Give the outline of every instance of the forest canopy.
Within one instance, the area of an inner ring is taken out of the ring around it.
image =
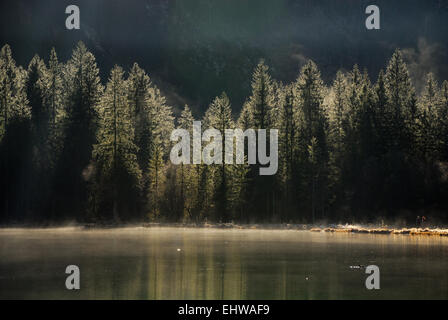
[[[331,83],[324,83],[317,65],[312,60],[305,63],[292,83],[282,83],[272,78],[268,67],[262,59],[252,73],[251,93],[235,115],[226,92],[213,99],[204,115],[192,115],[191,106],[185,105],[182,112],[175,117],[163,94],[153,83],[149,75],[136,63],[128,71],[118,66],[113,67],[106,82],[102,83],[95,56],[80,41],[67,62],[60,62],[53,48],[45,60],[35,55],[26,68],[16,65],[10,45],[3,45],[0,55],[0,223],[125,222],[159,221],[172,222],[307,222],[357,222],[401,219],[409,222],[422,213],[436,221],[446,221],[448,217],[448,81],[438,82],[431,72],[427,74],[422,92],[417,94],[400,50],[396,50],[374,83],[356,64],[350,72],[338,71]],[[279,129],[278,173],[273,176],[258,176],[259,164],[240,164],[172,164],[169,159],[171,147],[170,134],[176,127],[191,131],[194,120],[202,120],[202,130],[216,128],[224,138],[224,129]]]

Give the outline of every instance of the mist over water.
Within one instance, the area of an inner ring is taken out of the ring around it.
[[[250,299],[448,299],[448,240],[443,237],[426,237],[398,235],[339,234],[289,230],[274,231],[173,228],[131,228],[96,230],[84,230],[80,228],[58,228],[54,229],[0,229],[0,299]],[[361,266],[378,265],[381,271],[381,290],[367,290],[364,284],[367,276]],[[81,289],[70,291],[65,288],[65,267],[72,264],[79,266],[81,274]],[[349,268],[360,265],[359,269]]]

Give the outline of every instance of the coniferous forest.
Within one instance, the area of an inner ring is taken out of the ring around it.
[[[190,222],[285,223],[402,221],[412,223],[417,215],[426,215],[433,223],[446,222],[448,216],[448,81],[438,82],[431,73],[426,75],[425,85],[420,93],[415,90],[400,50],[396,50],[376,79],[369,79],[368,72],[355,65],[351,71],[337,71],[331,83],[323,83],[317,65],[310,60],[299,69],[293,83],[281,83],[272,78],[268,66],[261,60],[253,72],[250,94],[243,105],[234,107],[240,114],[232,114],[232,102],[224,92],[211,101],[205,114],[192,114],[191,105],[180,106],[183,110],[176,116],[160,90],[152,83],[150,75],[136,63],[128,71],[116,65],[110,72],[107,81],[102,81],[94,55],[80,41],[67,62],[60,62],[54,49],[45,57],[34,56],[27,67],[16,65],[10,45],[2,46],[0,57],[0,223],[62,223],[74,221],[99,223],[156,221],[161,222]],[[224,133],[224,128],[274,128],[279,130],[279,169],[274,176],[259,176],[258,165],[240,164],[228,165],[172,164],[169,159],[171,147],[170,134],[175,127],[192,131],[193,119],[202,120],[202,129],[215,128]]]

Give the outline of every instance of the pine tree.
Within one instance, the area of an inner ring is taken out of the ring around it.
[[[148,172],[146,172],[148,184],[148,199],[149,217],[152,219],[162,219],[160,207],[164,200],[163,198],[166,186],[166,165],[170,150],[171,143],[170,138],[171,133],[174,128],[174,119],[171,108],[166,105],[166,100],[157,87],[153,86],[148,89],[147,99],[149,123],[149,149],[150,155],[149,159]]]
[[[293,85],[287,85],[282,88],[280,96],[278,123],[279,133],[279,170],[277,182],[280,196],[283,201],[278,201],[284,205],[282,210],[284,220],[289,221],[291,211],[295,210],[291,203],[293,198],[294,186],[293,184],[295,172],[295,165],[296,143],[298,129],[295,115],[298,111],[295,86]]]
[[[254,70],[252,80],[252,93],[248,102],[248,106],[251,112],[252,122],[251,128],[255,129],[264,128],[269,128],[272,121],[271,117],[274,103],[273,88],[273,83],[269,73],[269,69],[265,64],[263,60],[261,60]]]
[[[362,94],[364,83],[362,75],[357,65],[355,65],[349,74],[348,95],[347,117],[345,130],[346,150],[349,163],[349,167],[353,165],[359,165],[359,160],[358,158],[360,145],[359,144],[360,117],[362,114]],[[351,170],[356,177],[356,173],[360,170]]]
[[[377,144],[377,129],[375,125],[376,114],[375,113],[375,94],[366,71],[363,76],[363,82],[360,94],[360,108],[358,118],[357,116],[359,122],[358,131],[360,142],[359,141],[360,147],[359,149],[360,157],[368,159],[377,154],[376,150]]]
[[[26,75],[26,71],[20,67],[16,67],[16,63],[12,56],[12,52],[9,45],[4,45],[0,51],[0,114],[0,141],[2,140],[7,130],[8,126],[12,120],[17,120],[26,119],[31,116],[27,98],[24,89]]]
[[[348,154],[347,138],[349,126],[349,90],[350,84],[349,77],[341,71],[338,71],[329,94],[330,96],[328,104],[329,129],[328,136],[330,153],[329,164],[329,188],[334,196],[328,201],[332,202],[339,201],[339,205],[343,200],[345,192],[344,187],[345,170],[347,165],[347,152]]]
[[[64,115],[62,105],[62,69],[57,56],[54,46],[51,50],[50,55],[47,76],[48,77],[46,80],[48,86],[45,95],[46,103],[49,107],[50,111],[50,122],[53,126],[53,130],[56,130],[56,127],[60,122]]]
[[[237,127],[244,131],[252,127],[253,120],[252,113],[250,109],[250,105],[248,101],[246,101],[243,105],[237,121]]]
[[[299,179],[300,187],[296,189],[299,194],[303,191],[309,195],[308,201],[311,215],[308,217],[314,221],[319,210],[323,216],[325,203],[323,201],[327,176],[328,151],[326,138],[327,132],[327,121],[323,106],[323,83],[321,79],[320,74],[314,62],[309,61],[302,69],[296,85],[298,90],[297,97],[300,109],[296,116],[296,120],[298,124],[298,133],[297,137],[298,153]]]
[[[62,66],[59,62],[54,48],[52,48],[50,54],[49,63],[47,72],[46,87],[46,91],[44,92],[45,102],[50,113],[50,126],[51,144],[55,159],[57,159],[62,147],[62,126],[65,116],[65,111],[62,104],[63,98]]]
[[[325,116],[323,106],[323,83],[320,77],[320,73],[317,68],[314,62],[310,61],[302,68],[298,81],[297,79],[298,101],[300,105],[300,111],[297,115],[302,125],[302,137],[307,145],[309,145],[313,136],[317,138],[319,144],[324,144],[324,124]]]
[[[246,156],[243,164],[234,164],[229,168],[231,177],[232,177],[231,188],[229,189],[228,198],[229,207],[231,208],[232,216],[235,220],[243,222],[249,223],[250,216],[248,214],[249,203],[248,202],[249,197],[250,177],[249,179],[250,168],[247,162],[247,156]]]
[[[294,120],[294,115],[297,111],[297,106],[295,105],[294,88],[292,85],[284,86],[281,106],[280,104],[279,117],[280,140],[279,142],[282,158],[281,172],[282,180],[285,184],[291,178],[292,174],[294,155],[294,147],[295,149],[294,141],[296,137],[297,129],[297,125]]]
[[[167,159],[169,152],[171,144],[170,137],[171,133],[174,128],[174,118],[172,114],[172,108],[166,104],[166,98],[162,95],[160,91],[156,86],[151,86],[148,91],[148,98],[150,124],[152,141],[155,141],[152,143],[160,144],[166,156],[165,159]]]
[[[45,93],[47,89],[47,70],[45,64],[41,58],[37,55],[32,58],[28,68],[27,79],[25,85],[30,108],[31,108],[33,145],[33,161],[38,170],[43,169],[45,172],[51,160],[50,158],[49,139],[50,135],[49,128],[51,114],[45,102]]]
[[[165,178],[166,174],[165,171],[166,169],[164,165],[164,156],[163,149],[161,143],[155,141],[151,146],[150,153],[151,151],[151,156],[149,160],[148,170],[148,174],[149,188],[148,196],[149,218],[152,220],[159,220],[163,219],[161,209],[161,205],[163,201],[162,197],[163,197],[166,179]]]
[[[380,70],[374,90],[375,92],[375,126],[377,129],[377,144],[378,156],[382,155],[387,152],[388,140],[389,138],[388,133],[389,123],[390,119],[388,111],[388,99],[385,84],[385,76],[383,70]]]
[[[7,129],[9,121],[12,116],[13,111],[14,87],[14,82],[16,75],[16,69],[15,62],[12,57],[11,49],[8,44],[2,47],[0,54],[0,64],[1,88],[0,92],[1,98],[0,102],[1,110],[0,114],[1,118],[0,129],[0,138],[3,139]]]
[[[412,85],[406,65],[399,50],[396,50],[392,56],[388,64],[384,80],[384,84],[387,104],[384,112],[383,123],[381,130],[382,141],[384,141],[384,152],[380,159],[380,174],[376,176],[381,177],[383,191],[378,203],[385,203],[384,210],[387,215],[393,215],[395,210],[412,207],[418,201],[420,196],[417,194],[419,187],[415,184],[411,183],[410,178],[419,171],[415,162],[418,162],[415,151],[416,135],[418,131],[416,119],[418,117],[415,96],[415,91]]]
[[[63,143],[63,125],[65,116],[65,112],[63,104],[63,100],[62,65],[59,63],[55,49],[53,47],[50,52],[49,64],[40,80],[43,100],[43,108],[45,112],[45,130],[47,134],[45,145],[47,164],[46,163],[47,170],[43,174],[48,182],[49,193],[47,202],[47,206],[42,209],[47,213],[47,217],[53,220],[57,219],[55,208],[55,199],[56,189],[54,183],[56,166],[62,151]]]
[[[51,182],[54,166],[52,144],[52,129],[50,105],[46,103],[46,94],[48,86],[47,80],[48,78],[48,71],[43,60],[39,56],[35,55],[29,64],[25,86],[31,112],[32,158],[30,159],[32,163],[32,168],[29,173],[30,180],[32,184],[32,192],[33,210],[45,218],[49,218],[48,202],[51,198],[50,189],[51,191]]]
[[[0,167],[0,199],[1,203],[0,214],[0,221],[6,221],[11,219],[14,213],[18,213],[14,216],[19,219],[24,217],[24,212],[28,204],[28,189],[26,173],[29,168],[30,160],[29,162],[30,125],[31,113],[26,96],[25,88],[26,72],[22,67],[17,67],[13,58],[10,46],[5,44],[0,51]],[[10,199],[21,198],[20,203],[11,203]]]
[[[130,106],[132,113],[133,125],[135,129],[135,143],[139,149],[137,156],[139,165],[142,171],[146,172],[149,164],[150,154],[150,148],[151,130],[150,125],[151,121],[149,113],[148,94],[151,86],[151,82],[149,77],[144,70],[139,67],[135,62],[131,69],[128,80],[129,85],[128,96]]]
[[[251,188],[253,185],[251,169],[246,155],[243,164],[236,164],[232,167],[234,171],[233,175],[235,180],[233,187],[233,200],[235,216],[239,221],[244,221],[248,224],[253,208],[253,204],[251,200],[252,194]],[[250,108],[249,102],[247,100],[243,105],[243,106],[236,123],[236,128],[240,129],[244,132],[245,130],[250,129],[253,122],[252,114]],[[245,142],[244,149],[245,147],[244,154],[248,155],[248,146]]]
[[[230,101],[228,97],[224,92],[220,96],[215,98],[206,112],[204,118],[204,129],[213,128],[219,131],[221,135],[222,155],[221,154],[222,164],[220,165],[214,165],[213,176],[213,180],[215,188],[214,192],[215,212],[216,216],[224,222],[228,222],[231,217],[229,213],[231,206],[230,198],[232,183],[231,166],[225,164],[226,153],[230,151],[225,149],[225,129],[234,129],[234,123],[232,118]]]
[[[385,77],[385,85],[388,104],[387,107],[387,113],[389,117],[388,132],[389,139],[388,144],[388,148],[399,150],[409,150],[412,143],[412,128],[416,114],[416,110],[414,98],[415,93],[409,75],[408,71],[400,50],[396,50],[389,62]]]
[[[269,69],[262,59],[254,70],[252,77],[252,92],[244,107],[240,118],[240,125],[247,126],[248,123],[243,124],[241,121],[250,121],[249,129],[273,129],[278,122],[276,113],[278,100],[276,97],[276,90],[275,85],[269,73]],[[258,219],[263,220],[272,218],[277,208],[274,207],[275,199],[274,189],[275,179],[271,176],[259,176],[260,164],[250,165],[249,180],[251,184],[249,193],[250,201],[253,205],[247,210],[252,212]]]
[[[342,163],[345,153],[345,142],[348,131],[349,97],[349,79],[340,71],[338,71],[332,86],[332,100],[329,107],[329,121],[330,127],[329,136],[333,149],[333,156],[339,167],[342,167]]]
[[[100,118],[97,139],[98,143],[94,145],[92,156],[97,165],[97,176],[96,191],[101,194],[106,194],[106,199],[110,197],[113,201],[112,213],[115,221],[125,218],[130,218],[125,216],[128,212],[134,213],[135,208],[133,204],[137,201],[140,188],[141,172],[138,166],[136,154],[137,148],[134,143],[134,130],[132,124],[131,113],[127,98],[127,86],[122,68],[115,66],[111,71],[107,86],[98,108],[98,113]],[[100,189],[110,189],[110,195]],[[96,200],[102,202],[102,198]]]
[[[177,171],[177,180],[179,184],[180,212],[180,217],[186,219],[191,219],[194,215],[193,211],[197,204],[197,190],[198,186],[197,165],[193,164],[185,164],[181,163]],[[190,137],[192,137],[193,125],[194,119],[191,110],[186,104],[178,120],[178,128],[188,130]],[[190,141],[190,153],[191,151],[192,141]]]
[[[422,95],[419,102],[419,115],[416,119],[417,124],[416,125],[417,130],[416,135],[416,151],[420,153],[422,158],[427,161],[431,159],[437,159],[438,157],[439,146],[441,142],[437,131],[439,123],[438,115],[438,111],[441,100],[440,94],[437,82],[432,73],[428,73],[426,80],[426,84]]]
[[[87,201],[87,183],[90,179],[89,163],[91,158],[93,145],[96,141],[96,134],[98,117],[96,111],[103,89],[100,81],[99,72],[94,56],[87,49],[83,43],[79,42],[73,53],[71,58],[63,68],[62,85],[65,93],[63,102],[66,106],[66,116],[64,120],[64,136],[63,149],[58,163],[56,188],[59,192],[57,196],[59,211],[68,213],[73,216],[86,211]]]
[[[346,135],[346,127],[348,107],[348,80],[342,71],[338,71],[334,80],[332,88],[333,95],[333,100],[330,107],[329,118],[330,116],[331,131],[333,139],[333,143],[338,149],[342,149],[342,144]]]

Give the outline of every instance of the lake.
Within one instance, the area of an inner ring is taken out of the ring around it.
[[[86,230],[79,228],[30,229],[0,229],[0,299],[448,299],[448,238],[435,236],[383,235],[314,232],[290,230],[216,229],[204,228],[141,228]],[[68,265],[76,265],[80,268],[81,290],[66,290],[65,285],[66,276],[65,270]],[[380,290],[366,290],[365,281],[368,276],[362,266],[377,265],[380,269]]]

